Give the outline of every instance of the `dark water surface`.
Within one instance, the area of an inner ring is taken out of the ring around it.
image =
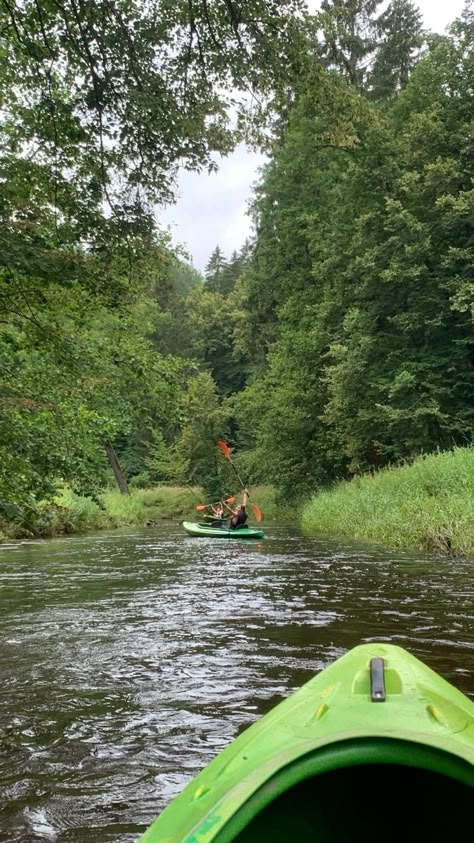
[[[407,648],[467,694],[474,697],[474,563],[311,539],[284,530],[270,529],[263,543],[248,543],[189,538],[176,526],[0,546],[0,841],[50,841],[65,843],[133,841],[181,787],[242,729],[352,645],[373,640],[389,640]]]

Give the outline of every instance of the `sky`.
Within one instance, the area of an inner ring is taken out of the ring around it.
[[[217,174],[181,172],[178,178],[177,203],[164,209],[157,209],[157,219],[161,227],[169,228],[175,244],[183,246],[190,256],[190,262],[202,272],[214,247],[218,244],[228,258],[234,250],[239,250],[251,232],[251,223],[247,210],[253,187],[258,181],[260,168],[266,159],[240,145],[233,154],[224,159],[215,156],[219,167]],[[464,5],[464,0],[418,0],[418,5],[424,17],[425,28],[441,33],[460,14]],[[313,9],[319,5],[316,0],[309,0],[308,5]]]

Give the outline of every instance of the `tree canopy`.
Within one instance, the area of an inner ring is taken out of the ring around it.
[[[255,203],[257,237],[251,266],[245,280],[249,333],[254,379],[238,399],[247,429],[250,413],[255,434],[251,443],[268,469],[268,477],[290,493],[432,450],[470,442],[473,422],[472,387],[472,289],[467,278],[472,271],[472,159],[469,142],[472,108],[472,10],[453,26],[451,36],[433,41],[429,54],[420,59],[404,89],[381,108],[336,76],[329,99],[322,85],[301,95],[292,112],[285,140],[268,166]],[[343,108],[347,123],[338,143],[326,143],[328,128],[336,123]]]
[[[26,0],[22,3],[0,2],[0,515],[50,499],[62,482],[93,494],[111,479],[106,457],[114,448],[128,479],[135,483],[196,482],[216,491],[226,481],[213,440],[226,437],[236,448],[250,480],[269,480],[291,495],[428,451],[471,442],[473,420],[473,160],[472,149],[474,11],[471,1],[445,37],[422,32],[420,14],[412,0],[324,0],[317,14],[309,15],[299,0],[281,2],[205,0],[142,3],[125,0]],[[253,238],[229,256],[216,245],[202,276],[156,225],[154,203],[171,197],[177,168],[214,168],[213,153],[227,153],[241,139],[265,143],[270,156],[252,200]]]

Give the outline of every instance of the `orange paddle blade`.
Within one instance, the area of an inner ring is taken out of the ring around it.
[[[257,521],[260,522],[262,519],[262,514],[260,510],[257,505],[252,502],[251,505],[254,515]]]
[[[204,505],[197,505],[196,508],[199,511],[205,510],[207,507]]]
[[[225,502],[230,503],[236,502],[235,501],[235,497],[229,497],[225,499]]]
[[[222,452],[227,459],[231,458],[230,457],[230,451],[228,447],[224,441],[218,440],[217,443]]]

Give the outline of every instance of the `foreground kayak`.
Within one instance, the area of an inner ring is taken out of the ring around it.
[[[240,539],[247,538],[264,538],[264,530],[244,527],[232,529],[225,527],[214,527],[207,523],[197,523],[184,521],[183,526],[186,531],[192,535],[197,536],[232,538],[236,538]]]
[[[393,645],[371,644],[358,646],[323,671],[242,734],[222,752],[178,795],[140,839],[140,843],[311,843],[342,841],[443,841],[464,839],[471,823],[474,800],[474,703],[405,650]]]

